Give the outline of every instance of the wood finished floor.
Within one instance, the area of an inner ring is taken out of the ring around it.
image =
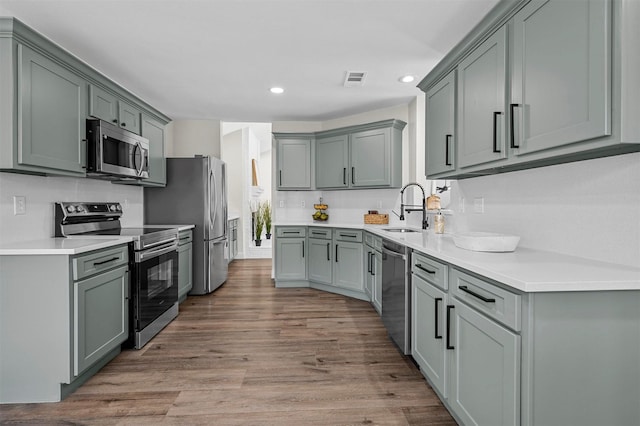
[[[0,424],[93,425],[134,424],[205,425],[315,425],[370,424],[395,425],[452,425],[456,424],[408,357],[402,356],[390,341],[379,317],[369,303],[310,289],[275,289],[270,278],[271,260],[236,260],[231,264],[227,283],[211,295],[189,297],[180,307],[180,315],[141,350],[126,350],[63,402],[50,404],[22,404],[0,405]]]

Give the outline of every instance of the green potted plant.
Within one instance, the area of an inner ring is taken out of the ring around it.
[[[261,236],[263,231],[264,223],[264,219],[262,213],[262,209],[260,206],[257,211],[255,213],[255,245],[257,246],[261,246]]]
[[[271,239],[272,212],[270,204],[270,202],[266,200],[262,206],[262,212],[265,228],[266,235],[266,239]]]

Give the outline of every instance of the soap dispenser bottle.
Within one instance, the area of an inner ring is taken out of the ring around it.
[[[445,218],[441,211],[439,210],[437,215],[434,216],[434,232],[437,234],[442,234],[444,233],[445,223]]]

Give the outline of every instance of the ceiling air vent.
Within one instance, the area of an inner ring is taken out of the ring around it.
[[[347,71],[344,83],[344,87],[354,87],[363,86],[365,77],[367,73],[359,71]]]

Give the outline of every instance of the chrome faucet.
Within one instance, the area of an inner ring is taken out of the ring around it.
[[[423,216],[422,219],[422,229],[427,229],[428,225],[426,213],[426,195],[423,186],[418,183],[413,182],[405,185],[400,191],[401,195],[401,212],[399,218],[401,220],[405,220],[404,212],[410,213],[412,211],[422,211]],[[404,192],[406,188],[413,185],[418,186],[422,192],[422,205],[405,205],[403,197],[404,197]],[[407,207],[415,207],[413,208],[405,208]],[[420,206],[422,208],[416,208]]]

